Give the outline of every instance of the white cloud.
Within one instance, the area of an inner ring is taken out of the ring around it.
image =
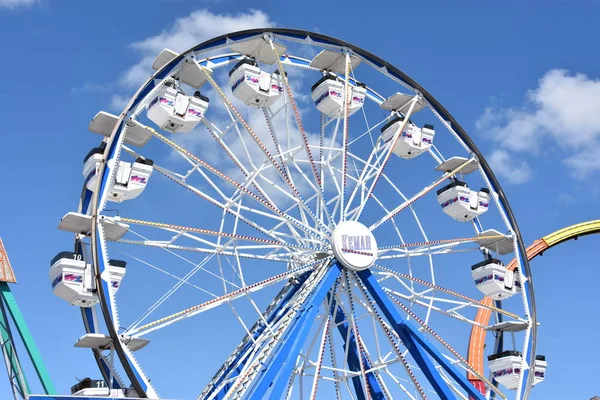
[[[179,53],[209,39],[230,32],[255,28],[268,27],[274,25],[267,14],[257,10],[252,10],[247,13],[229,14],[214,14],[204,8],[193,12],[188,16],[177,19],[168,30],[164,30],[159,34],[131,44],[132,48],[138,51],[141,55],[140,61],[128,69],[121,78],[121,83],[128,86],[137,86],[144,82],[152,72],[151,65],[156,56],[166,47]]]
[[[505,179],[508,183],[515,184],[520,184],[531,180],[532,176],[530,168],[527,162],[515,158],[505,150],[494,150],[487,159],[494,173]]]
[[[129,97],[120,95],[113,95],[111,99],[111,101],[110,108],[114,111],[118,112],[122,112],[127,104],[129,100]]]
[[[538,154],[549,148],[558,150],[557,154],[573,175],[583,178],[595,171],[600,171],[600,159],[597,155],[600,150],[600,80],[590,78],[583,74],[573,74],[566,70],[554,69],[547,72],[540,80],[537,88],[528,92],[526,100],[520,108],[505,108],[489,107],[476,123],[476,127],[499,143],[506,151],[523,152]]]
[[[82,85],[71,88],[71,94],[86,94],[93,93],[106,92],[111,89],[113,85],[93,82],[87,82]]]
[[[6,8],[13,9],[19,7],[25,7],[32,6],[40,2],[38,1],[40,0],[0,0],[0,8],[4,7]]]

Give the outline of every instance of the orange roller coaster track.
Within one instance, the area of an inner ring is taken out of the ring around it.
[[[593,220],[566,227],[549,234],[533,242],[527,249],[526,253],[528,260],[531,260],[548,249],[568,240],[591,234],[600,233],[600,220]],[[486,334],[487,333],[482,326],[488,326],[492,311],[487,308],[480,308],[476,316],[475,322],[479,324],[478,326],[473,325],[469,341],[468,360],[469,364],[476,368],[477,372],[482,375],[484,374],[484,349]],[[485,393],[485,384],[473,374],[468,373],[468,379],[483,393]],[[514,270],[518,264],[514,258],[507,266],[507,270]],[[485,305],[490,306],[493,302],[492,298],[486,297],[481,301]]]

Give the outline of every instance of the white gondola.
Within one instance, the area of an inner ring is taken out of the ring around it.
[[[209,105],[209,99],[196,91],[193,96],[187,96],[184,92],[177,88],[173,81],[167,81],[165,85],[158,90],[155,96],[148,105],[147,110],[147,117],[162,129],[169,132],[174,133],[182,132],[186,133],[191,131],[196,127],[203,117],[207,110]]]
[[[471,267],[472,272],[472,277],[478,290],[479,290],[486,296],[496,300],[504,300],[514,295],[517,290],[517,274],[513,271],[507,270],[502,261],[495,259],[490,259],[477,263]]]
[[[409,122],[405,126],[397,143],[393,150],[394,154],[405,159],[411,159],[426,151],[432,146],[435,133],[434,126],[427,124],[420,128]],[[391,141],[396,133],[403,123],[404,117],[400,116],[392,119],[381,128],[381,137],[386,144]]]
[[[522,353],[514,350],[508,350],[501,353],[488,356],[488,366],[494,379],[504,386],[509,389],[517,389],[518,387],[521,373]],[[545,377],[547,363],[543,355],[536,356],[535,365],[536,373],[534,379],[534,385],[542,381]]]
[[[282,79],[278,70],[270,74],[261,70],[253,59],[245,58],[236,64],[229,73],[229,85],[234,95],[247,105],[255,107],[268,107],[274,104],[279,98],[283,91],[283,84]]]
[[[437,191],[437,198],[438,202],[441,206],[443,211],[454,219],[462,222],[469,221],[476,217],[480,216],[488,210],[490,196],[489,189],[483,188],[478,192],[469,189],[465,182],[455,181]]]
[[[140,157],[133,163],[123,162],[119,162],[119,167],[117,171],[114,184],[107,199],[119,203],[125,200],[130,200],[139,196],[146,187],[153,170],[153,161]]]
[[[98,303],[98,299],[97,294],[92,291],[93,286],[90,266],[86,264],[81,255],[73,252],[64,251],[58,254],[51,262],[51,266],[49,274],[53,292],[55,295],[67,301],[69,304],[80,307],[91,307]],[[117,260],[110,260],[108,269],[110,284],[115,293],[119,289],[121,281],[125,273],[126,262]]]
[[[335,75],[327,73],[311,87],[311,97],[318,110],[324,114],[332,118],[339,118],[343,117],[345,85],[343,81]],[[350,92],[351,100],[348,109],[348,115],[350,116],[363,107],[366,94],[366,85],[358,82],[352,87]]]
[[[75,385],[71,387],[71,395],[75,397],[83,397],[90,398],[99,397],[106,398],[107,396],[111,398],[127,398],[138,397],[134,389],[112,389],[107,386],[105,380],[93,380],[89,378],[84,378]]]
[[[146,187],[153,170],[153,161],[151,160],[138,157],[133,164],[123,161],[119,162],[114,183],[110,190],[110,193],[107,199],[114,202],[120,202],[138,197]],[[96,190],[97,175],[104,151],[105,147],[105,142],[100,147],[92,149],[88,154],[84,160],[84,164],[83,173],[88,190],[92,191]]]
[[[535,385],[541,382],[545,379],[545,375],[547,367],[547,363],[546,359],[544,355],[538,355],[536,356],[535,367],[535,373],[533,385]]]

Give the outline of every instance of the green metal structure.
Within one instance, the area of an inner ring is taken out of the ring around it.
[[[44,391],[48,395],[56,394],[52,381],[27,325],[9,285],[17,282],[5,249],[0,238],[0,329],[1,347],[12,391],[15,399],[28,399],[30,394],[30,387],[22,368],[16,349],[14,337],[12,334],[10,320],[17,331],[21,341],[37,374]]]

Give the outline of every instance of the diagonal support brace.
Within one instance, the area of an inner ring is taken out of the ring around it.
[[[442,368],[474,399],[485,400],[484,396],[470,383],[461,371],[448,361],[431,342],[410,323],[402,318],[376,279],[368,269],[357,273],[359,277],[391,325],[411,354],[413,358],[425,374],[430,383],[442,400],[457,399],[432,363],[431,358]]]
[[[348,365],[352,371],[360,371],[360,367],[359,354],[355,336],[349,326],[348,321],[344,312],[330,293],[328,293],[328,299],[331,305],[330,312],[341,336],[344,342],[344,349],[348,348],[347,354],[347,359]],[[371,398],[374,400],[381,400],[385,398],[382,390],[373,372],[368,372],[367,377]],[[361,376],[356,376],[352,378],[353,386],[358,400],[363,400],[367,398],[364,392]],[[371,367],[367,359],[363,357],[363,364],[366,370],[370,369]]]
[[[297,357],[304,344],[321,305],[340,274],[340,267],[336,264],[327,267],[328,268],[321,280],[302,306],[283,339],[271,357],[266,363],[250,390],[247,399],[263,399],[270,388],[270,399],[281,399],[287,383],[295,365]]]

